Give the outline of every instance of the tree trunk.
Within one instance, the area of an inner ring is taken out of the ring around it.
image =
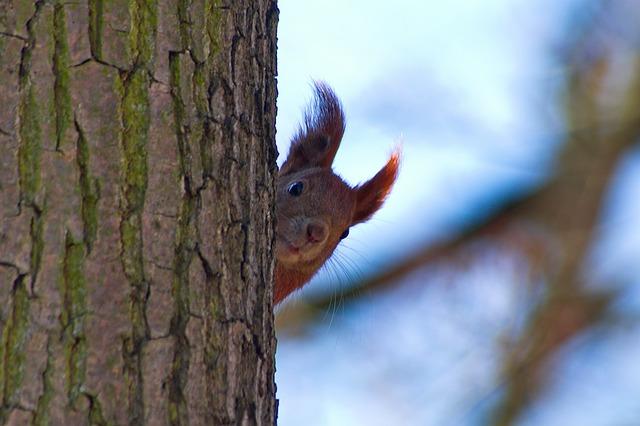
[[[6,0],[0,2],[0,242],[0,420],[1,424],[76,425],[90,424],[177,425],[274,424],[276,414],[272,298],[275,149],[275,46],[278,11],[274,0],[213,1],[209,0],[85,0],[79,2]]]

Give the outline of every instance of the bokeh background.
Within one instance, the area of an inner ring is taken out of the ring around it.
[[[446,1],[280,0],[277,146],[281,164],[312,91],[312,79],[328,81],[342,99],[347,114],[347,131],[333,169],[352,184],[366,180],[382,166],[395,144],[402,144],[404,154],[399,180],[385,207],[370,222],[356,227],[314,281],[278,308],[277,375],[280,425],[640,425],[640,12],[639,0],[452,0]]]

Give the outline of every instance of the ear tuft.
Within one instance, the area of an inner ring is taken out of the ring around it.
[[[325,82],[314,82],[315,97],[312,103],[306,110],[303,123],[294,137],[286,160],[281,167],[280,175],[290,174],[307,168],[320,167],[326,168],[331,167],[345,130],[345,118],[341,103],[331,88]]]
[[[352,222],[352,224],[362,223],[369,219],[376,211],[380,209],[391,190],[396,180],[398,173],[401,153],[400,148],[396,148],[383,168],[372,178],[363,184],[356,187],[357,203]]]

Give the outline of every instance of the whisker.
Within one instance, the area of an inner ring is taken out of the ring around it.
[[[365,263],[371,266],[371,262],[366,257],[356,250],[347,246],[343,247],[347,249],[352,253],[359,256],[363,262],[357,262],[352,259],[345,253],[341,250],[337,252],[341,259],[346,263],[347,263],[350,269],[350,277],[352,282],[360,280],[364,277],[364,273],[362,269],[362,263]]]
[[[338,248],[348,250],[353,254],[359,257],[361,262],[370,266],[372,265],[372,263],[369,258],[363,255],[360,251],[355,249],[344,243]],[[350,259],[357,268],[360,268],[359,264],[358,264]],[[339,251],[341,255],[346,255],[346,254]]]
[[[325,313],[323,319],[327,319],[326,318],[327,313],[330,313],[329,323],[328,327],[331,328],[333,321],[338,305],[337,293],[335,288],[332,288],[330,294],[330,300],[328,309]],[[329,275],[333,275],[339,281],[339,276],[336,270],[336,266],[335,262],[331,256],[323,266],[323,269],[325,269]],[[334,280],[330,279],[330,285],[333,285],[333,281]]]

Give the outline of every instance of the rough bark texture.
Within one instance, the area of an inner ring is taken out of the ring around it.
[[[193,0],[82,0],[78,2],[9,0],[0,2],[0,220],[0,424],[77,425],[87,424],[184,425],[270,424],[275,423],[274,351],[272,299],[275,150],[275,40],[278,13],[275,0],[231,1]]]

